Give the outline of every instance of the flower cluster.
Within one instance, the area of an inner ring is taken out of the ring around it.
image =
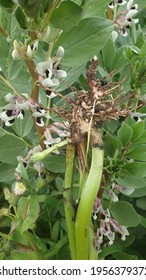
[[[99,198],[97,198],[94,205],[93,212],[93,218],[94,220],[98,220],[98,228],[96,233],[95,234],[95,245],[98,252],[100,252],[102,248],[107,246],[112,245],[115,239],[115,235],[116,233],[120,235],[122,240],[124,241],[129,234],[129,233],[126,227],[122,225],[119,224],[116,220],[112,218],[109,209],[104,209]]]
[[[12,126],[16,118],[24,119],[25,110],[28,110],[29,108],[29,101],[27,100],[25,100],[21,97],[12,95],[11,93],[10,93],[5,96],[5,101],[9,103],[3,107],[3,111],[0,113],[0,117],[2,121],[6,126]]]
[[[67,127],[62,123],[58,122],[54,122],[53,124],[46,128],[45,133],[44,131],[44,135],[46,139],[44,142],[44,143],[46,146],[46,148],[48,148],[53,145],[58,143],[61,142],[61,138],[64,137],[65,137],[69,136],[69,132],[67,131]],[[55,134],[60,137],[54,138],[52,137],[51,133],[55,133]]]
[[[49,58],[47,61],[38,63],[36,67],[37,72],[39,75],[39,81],[41,85],[45,88],[50,88],[56,86],[58,86],[60,82],[59,81],[60,78],[65,78],[67,75],[66,71],[58,69],[60,68],[60,62],[64,55],[64,48],[60,46],[59,47],[56,54],[53,58],[49,57]],[[49,95],[49,97],[54,97],[54,95]]]
[[[117,11],[116,16],[114,19],[115,26],[118,28],[121,35],[126,36],[128,35],[128,31],[127,31],[131,25],[132,21],[135,23],[138,23],[139,20],[137,19],[133,19],[133,17],[137,14],[138,10],[138,4],[134,4],[134,0],[129,0],[128,2],[124,1],[112,1],[109,6],[110,8],[114,8],[118,5],[125,5],[126,3],[126,9],[119,12]],[[119,34],[115,31],[112,32],[112,37],[114,41],[115,41],[118,35]]]
[[[26,43],[24,44],[21,43],[16,40],[14,40],[13,45],[12,57],[15,60],[20,60],[22,58],[27,58],[31,59],[34,55],[38,48],[38,40],[36,40],[30,44],[27,45]]]
[[[19,162],[15,170],[16,171],[15,174],[16,179],[19,180],[21,179],[22,172],[21,165],[23,164],[25,167],[27,169],[30,163],[30,159],[33,154],[37,152],[41,152],[42,150],[41,146],[39,145],[35,147],[31,149],[30,149],[26,156],[24,158],[20,156],[17,157],[18,162]],[[44,168],[44,164],[40,161],[38,162],[36,162],[33,166],[38,173],[39,177],[42,172],[43,172]]]

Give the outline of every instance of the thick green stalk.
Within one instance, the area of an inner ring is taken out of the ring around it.
[[[68,233],[69,243],[72,261],[76,259],[75,242],[75,210],[73,206],[72,187],[72,180],[74,169],[74,164],[75,148],[73,144],[69,144],[67,145],[66,156],[66,168],[64,184],[64,193],[63,191],[64,203],[65,215]]]
[[[94,203],[97,194],[99,189],[102,175],[103,167],[103,148],[102,144],[101,139],[97,131],[94,130],[92,136],[93,140],[93,144],[91,140],[92,148],[92,160],[90,169],[89,173],[84,189],[82,193],[77,212],[76,217],[75,227],[76,249],[76,259],[82,260],[86,260],[89,259],[89,254],[90,248],[88,247],[90,242],[89,241],[89,233],[91,220],[91,216]]]

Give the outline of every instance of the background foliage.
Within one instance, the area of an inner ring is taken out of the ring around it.
[[[120,35],[114,43],[111,34],[115,27],[112,19],[108,15],[108,6],[110,1],[102,0],[95,1],[91,0],[57,1],[34,1],[6,1],[0,0],[0,73],[2,78],[0,82],[0,107],[2,112],[7,103],[4,97],[9,93],[15,94],[20,93],[22,97],[30,98],[33,84],[26,57],[17,61],[12,58],[13,44],[14,40],[28,44],[37,39],[35,34],[42,33],[49,24],[51,32],[48,37],[39,39],[38,48],[33,58],[35,65],[45,60],[48,53],[48,46],[52,48],[51,56],[55,55],[59,46],[63,46],[65,53],[60,66],[69,74],[55,89],[64,96],[69,96],[73,95],[72,85],[78,90],[87,90],[88,86],[86,76],[86,71],[93,56],[97,55],[98,60],[97,73],[97,79],[105,78],[105,83],[109,82],[111,72],[114,71],[113,82],[121,82],[121,88],[123,93],[122,100],[122,106],[128,107],[130,114],[126,117],[120,117],[116,120],[107,120],[102,124],[101,133],[104,144],[104,167],[103,172],[106,183],[100,186],[104,189],[102,200],[104,208],[109,208],[112,216],[119,224],[128,227],[129,234],[123,242],[118,234],[111,246],[103,247],[97,258],[102,259],[146,259],[146,254],[143,249],[145,245],[146,230],[146,121],[145,117],[146,111],[145,101],[146,83],[146,5],[144,0],[139,0],[137,17],[139,21],[138,25],[132,22],[127,38]],[[38,145],[40,140],[31,113],[27,110],[23,120],[17,118],[11,127],[4,126],[1,122],[0,135],[0,229],[0,259],[70,259],[70,255],[64,209],[63,196],[63,185],[65,169],[65,147],[61,147],[59,154],[50,154],[42,160],[44,167],[39,173],[31,161],[27,167],[19,159],[19,171],[21,175],[21,181],[26,185],[26,190],[22,196],[15,195],[14,191],[19,157],[24,158],[30,149]],[[74,190],[74,200],[76,200],[79,187],[79,176],[78,167],[76,167],[73,184]],[[44,90],[40,87],[38,100],[41,106],[48,107],[48,100]],[[64,101],[57,96],[51,100],[51,108],[64,105]],[[109,194],[110,189],[118,197],[118,201],[113,201]],[[56,113],[52,113],[53,121],[60,120]]]

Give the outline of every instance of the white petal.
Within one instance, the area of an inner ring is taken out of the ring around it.
[[[53,98],[57,96],[54,92],[50,92],[52,93],[48,95],[49,94],[45,95],[48,97],[46,98]]]
[[[133,5],[134,1],[135,0],[131,0],[127,2],[127,9],[130,10]]]
[[[13,101],[13,104],[15,100],[15,96],[13,94],[9,93],[4,97],[4,98],[6,102],[8,102],[12,103]]]
[[[133,19],[133,20],[136,25],[139,21],[139,19]]]
[[[61,59],[64,55],[64,48],[61,46],[59,46],[56,54],[57,57],[61,57]]]
[[[63,78],[67,77],[67,75],[66,71],[62,70],[57,70],[56,69],[55,74],[58,78]]]
[[[55,79],[46,78],[48,79],[44,79],[42,83],[43,86],[46,87],[50,87],[59,85],[59,81],[58,80],[54,78]]]
[[[17,50],[14,49],[12,52],[12,58],[15,60],[20,60],[21,58],[21,57]]]
[[[33,52],[30,46],[29,44],[27,47],[27,53],[26,51],[27,57],[31,59],[33,55]]]
[[[52,70],[53,65],[52,60],[50,57],[49,60],[45,62],[41,62],[36,65],[36,69],[38,73],[38,74],[43,76],[44,75],[46,70],[49,69],[47,70]]]
[[[112,36],[113,42],[115,42],[118,36],[118,33],[116,31],[112,31]]]
[[[132,18],[137,12],[137,10],[129,10],[127,14],[126,15],[126,19]]]

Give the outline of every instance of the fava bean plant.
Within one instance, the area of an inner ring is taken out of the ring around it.
[[[116,0],[112,1],[104,0],[0,0],[0,260],[7,260],[42,260],[101,260],[145,259],[146,233],[146,74],[146,0]]]

